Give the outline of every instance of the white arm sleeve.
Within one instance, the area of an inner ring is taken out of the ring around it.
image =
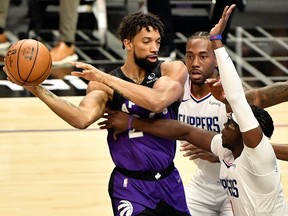
[[[252,111],[251,108],[246,99],[241,80],[232,61],[225,48],[226,47],[222,47],[214,50],[216,57],[222,84],[226,97],[234,113],[238,123],[241,132],[245,132],[249,130],[253,129],[259,126],[259,124]]]

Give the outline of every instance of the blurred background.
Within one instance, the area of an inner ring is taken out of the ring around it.
[[[226,47],[232,57],[243,80],[243,84],[248,88],[265,86],[274,82],[287,80],[288,70],[288,24],[287,20],[288,10],[288,0],[238,0],[236,9],[231,19],[230,25],[227,29]],[[77,31],[75,33],[75,51],[80,61],[85,61],[107,72],[124,62],[125,54],[116,35],[116,30],[122,17],[129,13],[145,9],[145,1],[139,0],[81,0],[78,9]],[[7,39],[12,43],[24,38],[32,38],[40,40],[50,49],[55,46],[59,37],[59,2],[54,0],[10,0],[6,29]],[[188,36],[197,31],[210,31],[213,12],[215,8],[215,1],[205,0],[172,0],[168,1],[170,5],[172,16],[173,35],[175,59],[183,60],[185,43]],[[53,67],[51,75],[43,84],[60,95],[85,95],[86,83],[68,75],[74,69],[67,65],[62,64]],[[21,87],[8,84],[4,73],[0,73],[0,97],[7,97],[32,96]],[[35,2],[45,5],[45,11],[36,17],[32,10],[36,7],[32,7]],[[4,56],[0,57],[1,71],[3,64]],[[41,24],[37,25],[41,19]]]
[[[106,140],[106,130],[100,130],[96,122],[85,130],[77,130],[55,115],[46,105],[19,86],[7,81],[3,71],[5,52],[0,55],[0,171],[0,216],[78,216],[113,215],[107,187],[111,171],[114,166],[111,160]],[[288,67],[288,0],[236,0],[237,7],[232,16],[225,43],[245,86],[249,88],[263,87],[274,82],[287,81]],[[125,55],[116,34],[116,30],[122,17],[130,13],[146,9],[144,0],[81,0],[77,8],[77,27],[75,33],[75,40],[72,52],[67,45],[62,52],[67,51],[78,56],[79,61],[87,62],[107,72],[124,63]],[[9,44],[14,43],[21,39],[32,38],[42,41],[52,52],[60,39],[59,24],[60,9],[58,0],[9,0],[9,7],[6,19],[5,33]],[[166,50],[170,59],[184,60],[186,38],[196,31],[209,31],[213,22],[218,20],[213,20],[216,4],[215,0],[166,0],[171,9],[172,18],[169,23],[173,27],[172,42]],[[51,74],[44,82],[45,87],[74,104],[79,104],[86,92],[87,82],[81,79],[69,75],[74,68],[63,62],[53,66]],[[287,102],[267,109],[273,117],[276,129],[270,142],[276,143],[288,143],[287,134]],[[181,173],[184,184],[188,183],[196,166],[183,157],[181,152],[177,150],[175,163]],[[287,162],[280,161],[285,195],[288,197],[288,167]],[[233,0],[217,0],[222,4]],[[68,0],[72,5],[78,0]],[[0,49],[5,44],[0,41]],[[0,0],[0,12],[1,4],[6,0]],[[161,0],[151,0],[157,3]]]

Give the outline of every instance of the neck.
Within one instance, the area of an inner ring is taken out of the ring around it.
[[[209,94],[210,92],[209,88],[205,85],[206,84],[200,86],[198,85],[191,84],[190,91],[190,92],[195,98],[199,98],[198,99],[203,97]]]
[[[136,66],[131,66],[130,68],[130,64],[128,67],[125,63],[121,68],[122,71],[124,75],[128,78],[132,80],[136,83],[139,84],[144,80],[145,76],[146,73],[144,69],[141,68]]]

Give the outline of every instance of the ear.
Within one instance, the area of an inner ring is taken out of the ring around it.
[[[126,50],[131,50],[132,49],[132,45],[130,40],[128,39],[124,39],[123,42],[123,44]]]

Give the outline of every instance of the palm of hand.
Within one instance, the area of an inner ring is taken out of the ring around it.
[[[234,3],[233,5],[229,6],[231,7],[227,6],[226,6],[223,11],[222,16],[218,23],[210,30],[210,35],[221,35],[224,30],[226,26],[227,21],[228,21],[230,16],[232,12],[236,6]]]

